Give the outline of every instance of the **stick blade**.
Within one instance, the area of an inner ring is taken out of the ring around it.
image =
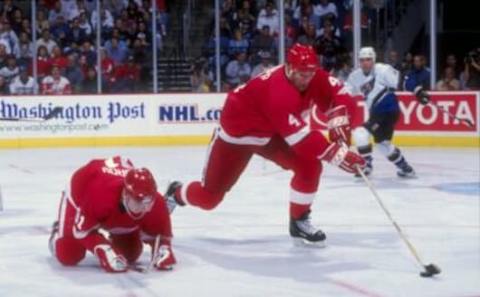
[[[429,264],[424,266],[425,270],[420,273],[420,276],[425,277],[431,277],[433,276],[441,273],[441,270],[437,265],[433,264]]]
[[[59,106],[58,106],[54,108],[53,108],[50,113],[43,118],[45,120],[49,120],[55,117],[60,113],[62,112],[63,108]]]

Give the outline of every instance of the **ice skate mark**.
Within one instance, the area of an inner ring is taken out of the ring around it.
[[[51,229],[47,226],[7,226],[9,227],[4,227],[0,228],[0,235],[2,235],[14,233],[21,233],[29,235],[40,235],[49,234]]]
[[[23,168],[18,166],[14,164],[9,164],[8,166],[11,168],[15,169],[23,173],[30,174],[34,174],[34,172],[26,168]]]
[[[356,293],[361,296],[374,297],[384,297],[384,296],[368,290],[359,286],[340,280],[333,279],[329,278],[330,282],[338,286],[348,290],[352,292]]]

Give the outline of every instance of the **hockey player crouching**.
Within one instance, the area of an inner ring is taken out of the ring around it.
[[[117,156],[109,159],[101,159],[93,160],[76,171],[72,176],[69,187],[64,191],[60,203],[58,220],[54,225],[49,243],[50,250],[60,263],[67,266],[76,265],[84,258],[87,250],[97,257],[102,268],[108,272],[124,272],[133,266],[142,253],[144,241],[152,247],[152,263],[154,267],[160,270],[170,270],[176,262],[171,246],[171,240],[172,234],[170,216],[164,199],[157,191],[156,183],[148,168],[134,168],[130,161]],[[102,236],[106,232],[108,237]]]
[[[360,49],[358,56],[360,67],[352,72],[348,77],[347,84],[353,94],[364,96],[369,113],[369,117],[365,123],[353,131],[352,135],[359,153],[364,157],[367,162],[364,172],[367,175],[371,174],[373,169],[372,145],[369,139],[372,134],[375,143],[380,152],[391,162],[397,167],[397,175],[400,177],[415,177],[415,170],[408,163],[400,150],[391,143],[394,132],[394,127],[399,118],[400,111],[398,101],[394,92],[398,88],[399,82],[399,72],[389,65],[381,63],[376,63],[376,53],[372,47],[365,47]]]
[[[326,237],[322,230],[312,225],[310,218],[311,207],[318,189],[320,176],[322,172],[322,160],[331,163],[350,173],[358,172],[356,168],[365,166],[365,161],[357,154],[349,150],[344,143],[349,141],[350,127],[350,118],[354,109],[352,105],[353,100],[341,83],[319,67],[316,53],[312,47],[296,44],[288,52],[286,64],[278,66],[266,71],[229,93],[223,108],[219,126],[215,131],[210,146],[202,181],[195,181],[181,185],[178,181],[171,184],[165,195],[172,210],[177,205],[190,205],[206,210],[210,210],[216,207],[235,184],[254,154],[272,161],[284,169],[293,171],[293,177],[290,183],[290,235],[297,241],[322,245]],[[319,131],[310,129],[307,119],[311,110],[315,104],[321,112],[329,113],[329,140]]]

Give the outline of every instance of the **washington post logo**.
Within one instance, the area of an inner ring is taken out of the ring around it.
[[[119,120],[126,120],[145,119],[146,115],[145,105],[143,102],[136,104],[124,104],[120,102],[109,102],[103,106],[82,104],[78,103],[70,105],[62,105],[62,111],[53,119],[62,120],[68,123],[72,123],[84,120],[107,119],[110,125]],[[36,103],[29,105],[23,105],[16,103],[9,102],[2,100],[0,102],[0,118],[7,118],[23,119],[36,118],[43,118],[53,110],[57,105],[51,102],[45,103]]]

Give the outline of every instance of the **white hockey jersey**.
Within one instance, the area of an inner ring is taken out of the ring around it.
[[[16,76],[12,81],[9,86],[10,90],[10,94],[15,95],[30,95],[34,94],[37,89],[38,91],[38,86],[36,83],[34,78],[30,77],[28,79],[26,83],[23,83],[20,78],[20,76]]]
[[[359,68],[353,71],[349,76],[346,83],[353,95],[361,95],[365,98],[368,109],[370,109],[382,101],[388,93],[392,92],[398,88],[399,80],[400,75],[398,71],[389,65],[381,63],[376,63],[370,73],[366,74]]]

